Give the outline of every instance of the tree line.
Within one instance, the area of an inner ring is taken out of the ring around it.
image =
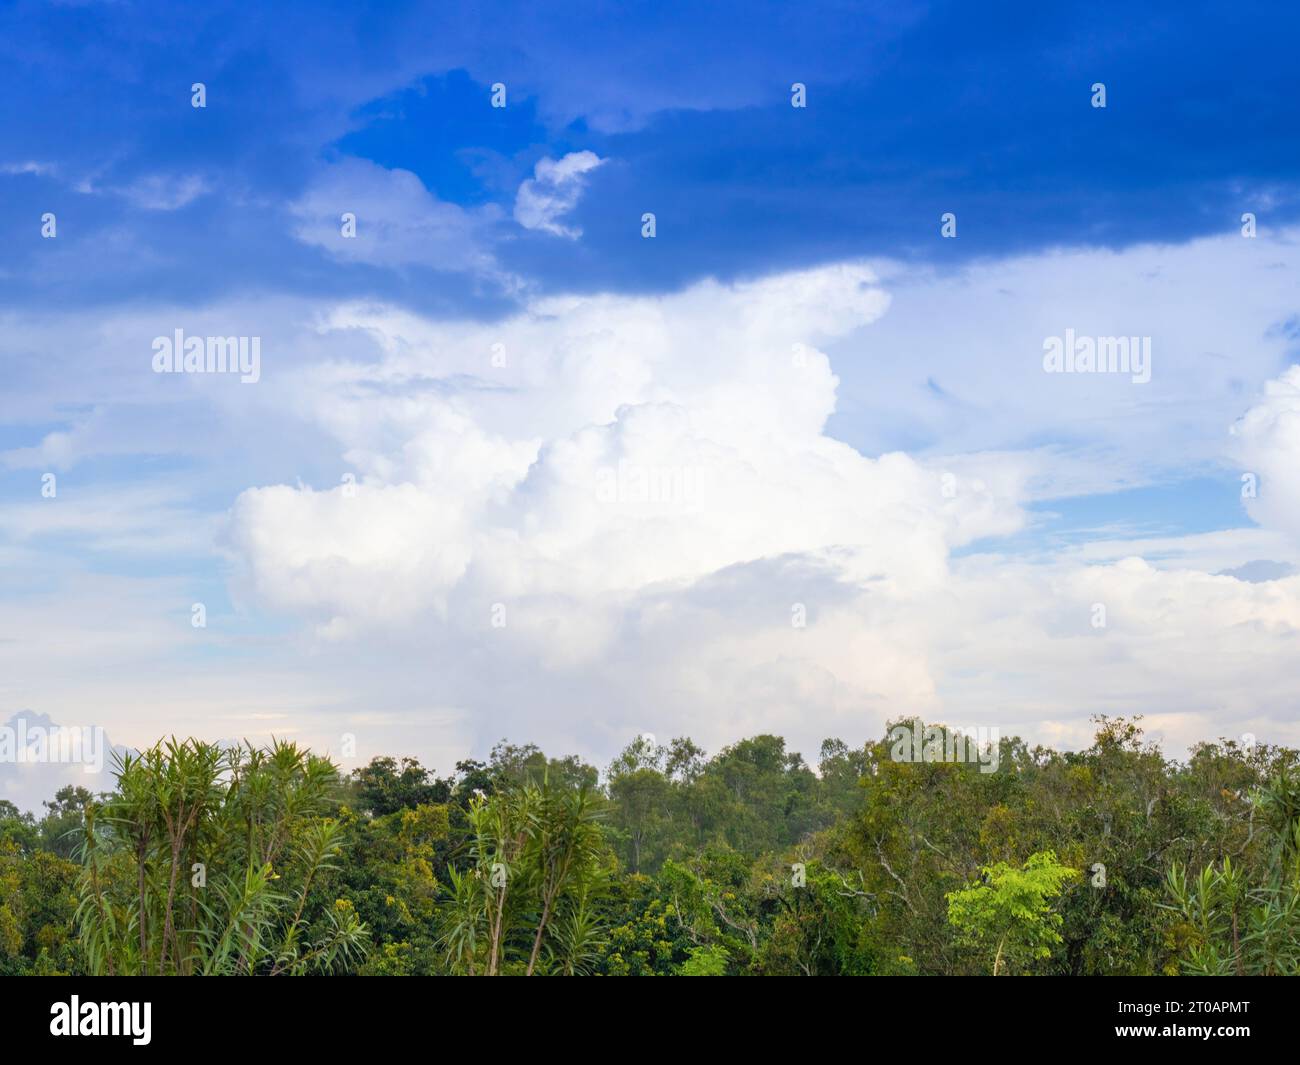
[[[815,769],[773,734],[746,738],[710,756],[689,739],[636,739],[605,769],[502,741],[484,761],[465,760],[441,778],[412,758],[378,757],[352,774],[289,741],[232,748],[176,738],[118,759],[111,794],[63,787],[36,817],[0,800],[0,974],[301,975],[961,975],[1291,975],[1300,966],[1300,755],[1288,748],[1223,741],[1200,743],[1184,761],[1166,759],[1133,719],[1099,718],[1091,747],[1067,753],[1003,737],[987,762],[901,759],[888,736],[854,749],[838,739],[823,742]]]

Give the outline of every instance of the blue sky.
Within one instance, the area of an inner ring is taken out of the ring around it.
[[[492,292],[458,292],[440,272],[344,271],[291,238],[277,205],[302,193],[320,161],[352,156],[412,172],[442,202],[508,208],[537,159],[585,148],[611,160],[573,213],[586,239],[561,246],[538,235],[500,232],[502,262],[543,287],[566,290],[669,290],[704,276],[739,277],[869,253],[950,265],[969,259],[1078,243],[1119,247],[1143,241],[1181,241],[1234,228],[1243,204],[1265,210],[1272,225],[1293,219],[1300,146],[1287,136],[1300,90],[1285,7],[1236,3],[1171,6],[1157,15],[1125,5],[890,5],[877,15],[870,5],[608,6],[594,19],[580,8],[544,19],[504,3],[478,21],[435,4],[311,6],[258,14],[219,5],[173,11],[146,4],[9,5],[5,14],[6,149],[14,160],[41,162],[48,172],[5,175],[5,300],[124,301],[140,291],[194,298],[236,289],[320,294],[366,291],[424,306],[492,304]],[[176,173],[196,177],[208,191],[167,212],[141,183]],[[61,207],[62,254],[17,236],[34,212]],[[637,247],[639,206],[652,205],[665,221],[653,257]],[[962,240],[934,241],[934,219],[946,209],[960,213]],[[207,84],[213,103],[198,117],[185,104],[193,80]],[[1109,83],[1106,111],[1078,106],[1096,80]],[[509,107],[485,107],[490,83],[509,84]],[[808,84],[811,107],[790,108],[791,82]],[[130,227],[132,242],[103,247],[119,227]]]
[[[1084,741],[1091,712],[1145,712],[1173,751],[1199,738],[1249,732],[1296,744],[1295,628],[1300,623],[1297,356],[1297,16],[1280,4],[1165,5],[964,4],[318,5],[7,4],[0,11],[0,283],[0,657],[0,719],[27,710],[145,744],[162,728],[227,736],[289,731],[332,751],[354,734],[364,755],[411,748],[440,767],[507,734],[606,761],[630,735],[691,733],[713,746],[765,728],[811,749],[830,733],[860,742],[893,714],[914,711],[1069,745]],[[180,328],[192,335],[261,338],[260,382],[152,373],[151,342]],[[1151,338],[1152,380],[1043,373],[1044,339],[1075,334]],[[629,499],[628,470],[683,473],[668,500]],[[1116,621],[1099,631],[1087,622],[1100,596]],[[499,603],[512,619],[498,630],[479,623]],[[791,630],[793,603],[820,622]],[[1093,677],[1070,697],[1059,674]],[[189,624],[194,601],[208,609],[206,629]]]

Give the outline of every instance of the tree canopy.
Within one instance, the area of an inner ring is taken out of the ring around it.
[[[379,757],[349,775],[292,742],[226,747],[172,738],[118,760],[112,793],[60,789],[39,818],[0,801],[0,974],[100,973],[293,975],[306,973],[515,975],[1295,974],[1300,968],[1300,768],[1295,750],[1225,741],[1201,743],[1185,761],[1170,760],[1144,739],[1139,720],[1100,718],[1090,747],[1066,753],[1005,738],[980,758],[902,757],[890,729],[920,727],[941,753],[955,737],[941,726],[892,722],[880,739],[855,748],[836,738],[823,742],[815,768],[776,735],[753,735],[709,755],[688,738],[635,738],[602,772],[574,756],[550,757],[533,744],[499,743],[484,761],[462,760],[443,778],[408,756]]]

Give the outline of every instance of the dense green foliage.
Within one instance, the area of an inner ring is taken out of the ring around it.
[[[535,747],[499,744],[485,762],[464,761],[442,779],[410,759],[378,758],[346,779],[327,761],[287,743],[235,750],[173,740],[120,762],[112,795],[63,788],[38,819],[0,802],[0,974],[105,973],[303,973],[521,975],[1295,974],[1300,968],[1300,770],[1294,750],[1223,742],[1200,745],[1185,763],[1166,760],[1132,721],[1101,718],[1093,746],[1068,754],[1001,739],[995,771],[977,761],[901,760],[887,737],[858,749],[827,740],[815,770],[776,736],[752,736],[709,757],[687,738],[662,746],[638,738],[601,774],[576,758],[550,759]]]

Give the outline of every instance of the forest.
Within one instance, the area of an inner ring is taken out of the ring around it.
[[[377,757],[351,774],[287,740],[238,748],[172,738],[118,760],[111,794],[63,787],[37,816],[0,800],[0,975],[1295,975],[1300,964],[1300,756],[1292,749],[1228,740],[1201,743],[1182,761],[1168,759],[1144,737],[1140,719],[1102,717],[1089,748],[1067,753],[1004,737],[984,762],[901,758],[886,734],[860,748],[827,739],[813,766],[775,735],[754,735],[709,755],[687,737],[663,745],[638,737],[603,771],[575,757],[549,757],[534,745],[499,742],[485,761],[465,760],[444,777],[408,757]]]

